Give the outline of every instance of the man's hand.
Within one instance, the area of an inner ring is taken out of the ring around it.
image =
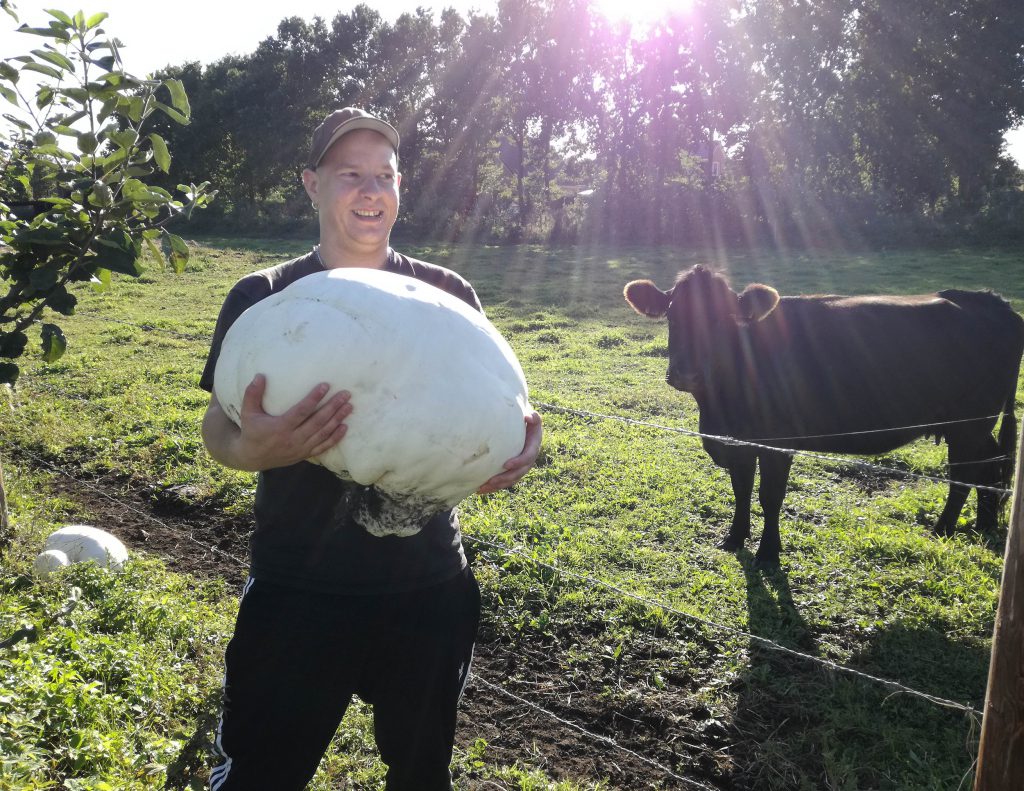
[[[304,398],[280,416],[271,416],[263,410],[262,402],[266,387],[266,378],[260,373],[246,388],[240,410],[240,426],[234,426],[213,394],[203,424],[203,438],[211,455],[225,465],[239,470],[258,471],[290,465],[322,453],[337,444],[344,437],[347,427],[344,421],[351,413],[350,393],[341,390],[323,404],[318,405],[330,387],[325,383],[319,384]]]
[[[503,471],[492,477],[477,490],[477,494],[485,494],[512,487],[525,476],[535,463],[540,450],[542,435],[543,434],[541,416],[535,411],[524,418],[526,423],[526,435],[524,447],[521,453],[505,462],[503,466]]]

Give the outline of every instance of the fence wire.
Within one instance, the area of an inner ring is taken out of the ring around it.
[[[467,535],[466,540],[511,557],[515,557],[590,586],[608,590],[619,596],[700,624],[708,628],[742,637],[769,650],[779,652],[835,672],[842,673],[939,706],[963,712],[973,718],[980,718],[981,712],[971,706],[929,694],[894,681],[882,678],[784,646],[769,639],[683,611],[661,601],[628,591],[614,584],[580,572],[547,563],[513,547]],[[969,487],[1005,495],[1012,492],[1003,488],[978,485],[946,478],[891,468],[861,460],[807,451],[779,448],[767,444],[662,425],[648,421],[538,402],[534,405],[542,410],[591,419],[609,420],[697,438],[714,440],[722,443],[775,451],[894,476]],[[596,741],[604,743],[694,788],[713,791],[712,787],[677,774],[669,768],[618,743],[609,737],[591,732],[498,685],[493,684],[474,674],[470,683],[478,683]],[[243,570],[247,568],[247,562],[229,553],[201,542],[189,532],[173,526],[147,512],[108,494],[100,488],[83,481],[32,453],[22,450],[24,454],[41,465],[89,488],[109,501],[154,523],[170,533],[181,536],[210,553],[224,558]],[[88,315],[82,317],[96,321],[109,321],[146,332],[155,332],[194,342],[207,341],[206,337],[177,332],[169,329]],[[999,416],[908,426],[877,431],[918,430],[956,423],[993,419]],[[770,441],[833,437],[872,433],[868,431],[806,437],[785,437],[765,438]],[[989,461],[1006,460],[1005,456],[984,460]]]
[[[878,677],[835,662],[792,649],[769,639],[683,611],[663,602],[628,591],[612,583],[591,576],[542,561],[525,552],[506,545],[467,535],[469,541],[521,559],[560,575],[566,576],[596,587],[607,589],[621,596],[700,624],[706,627],[745,638],[770,650],[777,651],[810,663],[819,665],[829,670],[847,674],[885,687],[897,693],[907,694],[940,706],[957,710],[981,717],[981,712],[971,706],[925,693],[894,681]]]
[[[592,732],[498,685],[493,684],[474,674],[470,680],[471,685],[477,683],[532,709],[563,725],[579,732],[592,740],[602,742],[620,751],[633,757],[650,766],[659,770],[669,777],[681,781],[688,786],[706,791],[717,791],[714,788],[703,783],[678,775],[671,769],[645,756],[619,744],[609,737]]]
[[[558,574],[575,579],[589,585],[610,590],[620,596],[701,624],[707,627],[741,636],[770,650],[777,651],[823,667],[829,670],[848,674],[859,679],[880,685],[897,693],[906,694],[939,706],[965,712],[975,721],[982,713],[973,707],[922,692],[896,682],[874,676],[837,663],[794,650],[765,638],[685,612],[665,603],[626,590],[612,583],[541,561],[524,552],[502,544],[467,535],[469,541],[516,558],[522,559]],[[689,786],[707,791],[716,791],[713,787],[679,775],[669,768],[620,744],[609,737],[594,733],[541,707],[502,687],[473,674],[471,680],[533,709],[547,717],[588,737],[630,755],[644,763]],[[110,495],[99,487],[80,479],[33,453],[21,449],[23,454],[44,468],[68,478],[76,484],[87,488],[128,511],[133,512],[173,534],[181,536],[210,553],[224,557],[244,571],[248,563],[233,555],[199,541],[189,532],[169,524],[144,510]]]
[[[586,418],[616,421],[631,425],[641,426],[692,437],[717,441],[727,445],[744,446],[784,453],[788,455],[804,457],[815,460],[850,466],[874,472],[886,473],[895,476],[926,480],[931,482],[962,486],[1007,495],[1011,494],[1013,490],[997,487],[993,487],[886,467],[854,458],[833,456],[814,452],[782,448],[722,435],[713,435],[687,429],[667,426],[643,420],[576,409],[536,401],[534,405],[538,409]],[[1006,455],[967,463],[972,464],[1007,460]],[[901,429],[888,429],[892,431]]]
[[[698,438],[715,440],[725,444],[770,450],[853,467],[874,472],[938,483],[962,486],[1004,495],[1012,494],[1012,490],[964,482],[939,476],[934,476],[895,469],[848,457],[840,457],[808,451],[779,448],[774,446],[721,435],[713,435],[685,429],[661,425],[652,422],[565,407],[542,402],[535,402],[535,406],[541,409],[583,417],[604,419],[648,427]],[[888,429],[783,437],[764,438],[767,442],[806,439],[847,437],[877,433],[924,429],[964,423],[999,419],[1000,415],[902,426]],[[154,332],[194,342],[208,342],[209,338],[204,335],[193,335],[151,325],[141,325],[128,321],[86,313],[80,317],[97,322],[111,322],[134,328],[144,332]],[[1005,461],[1010,457],[1003,456],[968,462],[950,463],[950,467]]]

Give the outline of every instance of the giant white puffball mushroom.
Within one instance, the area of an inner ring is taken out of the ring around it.
[[[322,381],[331,384],[324,401],[340,390],[349,390],[353,409],[344,440],[323,454],[312,459],[347,480],[378,489],[386,504],[381,513],[363,508],[356,519],[374,535],[413,535],[428,517],[456,504],[501,470],[505,461],[521,453],[525,440],[524,416],[531,412],[524,373],[511,347],[486,317],[455,296],[422,281],[396,273],[364,268],[341,268],[309,275],[247,309],[226,332],[215,371],[214,393],[225,414],[238,424],[245,388],[258,373],[267,376],[262,408],[272,416],[286,412]]]
[[[50,533],[45,542],[44,549],[36,559],[35,566],[37,573],[47,574],[65,565],[93,561],[98,565],[119,572],[128,558],[128,552],[123,543],[110,533],[95,527],[84,525],[70,525]]]
[[[68,557],[64,552],[54,549],[41,551],[35,559],[33,567],[34,571],[37,576],[47,576],[55,571],[70,565],[70,561]]]

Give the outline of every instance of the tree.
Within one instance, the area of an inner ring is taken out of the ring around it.
[[[20,26],[19,31],[46,40],[29,54],[0,62],[0,95],[15,111],[4,115],[8,125],[0,130],[0,279],[5,290],[0,297],[0,384],[14,385],[20,371],[16,362],[26,350],[30,333],[38,329],[43,358],[53,362],[63,354],[67,342],[58,324],[42,321],[47,311],[71,316],[77,301],[69,286],[90,281],[99,290],[109,287],[112,273],[139,276],[144,249],[160,262],[181,271],[189,257],[189,246],[166,226],[208,204],[213,196],[205,184],[178,185],[181,198],[145,181],[157,171],[169,172],[171,157],[163,137],[146,130],[159,113],[182,125],[189,122],[189,101],[179,80],[140,80],[123,71],[117,38],[108,38],[100,26],[108,16],[104,12],[89,17],[52,10],[47,27]],[[6,539],[6,512],[0,513],[0,544]],[[8,2],[2,7],[14,16]]]

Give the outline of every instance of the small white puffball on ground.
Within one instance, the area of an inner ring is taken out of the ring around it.
[[[47,576],[53,572],[70,565],[70,561],[67,555],[63,551],[57,550],[45,550],[38,555],[34,563],[34,572],[39,576]]]
[[[49,551],[56,551],[64,554],[70,564],[92,561],[113,571],[120,571],[128,558],[127,549],[121,541],[111,534],[98,528],[84,525],[69,525],[50,534],[46,540],[43,554]]]

